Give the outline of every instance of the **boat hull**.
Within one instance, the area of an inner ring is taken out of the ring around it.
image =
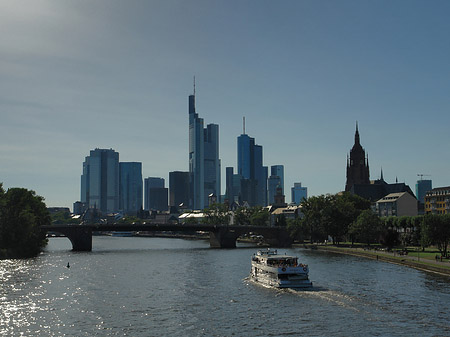
[[[252,268],[250,276],[252,280],[258,283],[262,284],[266,286],[278,288],[308,288],[312,287],[312,283],[308,277],[308,268],[301,267],[281,268],[275,268],[257,264],[259,263],[252,262]]]

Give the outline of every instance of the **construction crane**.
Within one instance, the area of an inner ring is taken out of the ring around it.
[[[428,174],[418,174],[416,175],[420,177],[420,180],[423,180],[423,176],[432,176]]]

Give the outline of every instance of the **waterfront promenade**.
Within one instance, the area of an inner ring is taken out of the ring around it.
[[[450,260],[446,259],[442,260],[438,259],[434,259],[420,258],[420,252],[410,252],[406,255],[401,255],[396,252],[389,252],[384,250],[374,249],[370,249],[358,247],[350,248],[352,247],[342,247],[327,245],[304,245],[304,247],[337,253],[363,257],[381,261],[393,263],[408,266],[417,269],[440,274],[445,275],[450,277]]]

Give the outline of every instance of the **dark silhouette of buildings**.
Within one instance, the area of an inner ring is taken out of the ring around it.
[[[220,170],[219,147],[219,126],[216,124],[208,124],[205,129],[203,118],[200,118],[196,112],[195,105],[195,81],[194,83],[194,94],[189,96],[188,105],[189,103],[189,150],[190,196],[189,208],[199,210],[208,206],[208,195],[213,194],[220,196]]]
[[[360,138],[358,128],[358,124],[356,124],[355,143],[350,152],[350,156],[347,160],[347,179],[345,189],[347,191],[374,202],[378,201],[387,195],[393,193],[407,192],[414,197],[416,197],[409,186],[404,183],[397,183],[390,184],[384,181],[382,169],[380,179],[371,181],[369,178],[369,163],[364,150],[360,143]]]
[[[179,208],[188,208],[189,204],[189,172],[175,171],[169,173],[169,206]]]
[[[350,152],[350,157],[347,157],[347,171],[346,175],[347,179],[345,187],[345,191],[350,191],[353,185],[370,184],[369,175],[369,168],[368,159],[363,148],[360,143],[360,138],[358,129],[358,125],[356,122],[355,142]]]

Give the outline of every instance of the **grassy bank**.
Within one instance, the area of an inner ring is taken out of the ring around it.
[[[381,261],[403,265],[417,269],[440,274],[445,275],[450,277],[450,263],[446,262],[441,263],[433,261],[435,255],[425,252],[423,258],[421,258],[421,252],[417,252],[417,255],[412,254],[401,256],[378,250],[365,250],[361,248],[338,247],[327,245],[300,245],[306,248],[316,249],[325,251],[363,257]]]

